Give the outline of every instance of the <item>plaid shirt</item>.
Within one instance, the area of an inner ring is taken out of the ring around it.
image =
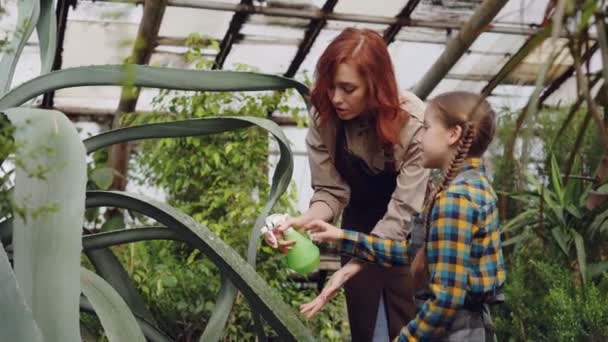
[[[485,176],[474,176],[469,178],[457,177],[445,190],[438,194],[432,211],[427,244],[427,256],[430,274],[429,288],[432,295],[420,309],[415,318],[404,327],[399,337],[399,341],[433,340],[444,333],[451,325],[457,310],[463,306],[466,295],[479,299],[501,287],[505,280],[505,270],[500,237],[497,201],[497,197]],[[344,230],[344,237],[339,247],[342,253],[385,266],[408,264],[407,250],[409,242],[384,239],[352,231]],[[472,158],[465,161],[461,171],[474,169],[482,175],[486,172],[479,158]]]

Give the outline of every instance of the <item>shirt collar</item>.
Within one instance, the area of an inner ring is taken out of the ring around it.
[[[463,161],[460,172],[464,172],[470,170],[476,170],[485,175],[486,171],[486,168],[481,158],[468,158]]]

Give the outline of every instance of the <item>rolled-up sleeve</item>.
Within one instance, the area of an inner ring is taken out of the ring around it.
[[[329,206],[333,214],[334,221],[348,203],[350,196],[350,188],[338,172],[327,148],[321,137],[318,126],[315,120],[311,118],[311,123],[307,133],[306,140],[311,176],[311,183],[314,193],[310,201],[310,205],[316,202],[322,202]]]

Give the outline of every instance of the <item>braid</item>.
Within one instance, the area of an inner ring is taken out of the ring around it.
[[[425,242],[424,247],[418,250],[412,264],[412,273],[415,288],[421,288],[426,282],[428,275],[427,246],[432,211],[436,201],[437,195],[447,188],[453,179],[458,175],[461,166],[463,162],[468,155],[471,146],[475,136],[475,130],[471,122],[465,122],[463,125],[463,137],[460,141],[455,154],[444,176],[440,185],[431,196],[429,202],[424,222],[424,226]]]

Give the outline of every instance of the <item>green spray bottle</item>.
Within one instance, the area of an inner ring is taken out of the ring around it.
[[[307,274],[317,269],[320,262],[320,253],[319,249],[309,238],[295,230],[292,226],[284,231],[284,236],[285,240],[292,240],[296,241],[295,245],[287,252],[287,263],[289,268],[301,274]],[[282,223],[288,218],[288,214],[273,214],[266,218],[266,223],[261,229],[261,233],[268,236],[270,241],[276,249],[278,244],[277,239],[273,232],[274,228]]]

